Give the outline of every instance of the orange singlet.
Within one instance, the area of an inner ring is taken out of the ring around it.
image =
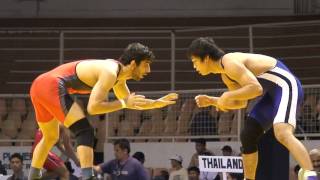
[[[63,64],[50,71],[40,75],[33,82],[30,91],[30,95],[34,108],[35,108],[36,118],[38,122],[47,122],[52,120],[55,116],[62,124],[68,111],[71,107],[73,103],[73,100],[70,96],[70,94],[89,94],[92,88],[81,81],[78,77],[76,73],[76,68],[77,64],[82,61],[77,61]]]

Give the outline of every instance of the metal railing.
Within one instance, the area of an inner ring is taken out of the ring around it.
[[[234,111],[232,115],[230,116],[222,112],[216,112],[214,108],[197,108],[194,102],[194,96],[201,94],[205,94],[217,96],[221,94],[226,89],[208,89],[204,90],[187,90],[175,91],[180,94],[176,105],[169,106],[161,109],[144,111],[124,110],[106,114],[105,118],[105,122],[98,124],[95,123],[100,122],[99,118],[89,117],[89,119],[97,130],[104,130],[106,133],[99,137],[102,142],[115,139],[126,138],[139,142],[159,142],[190,141],[196,138],[204,138],[219,141],[238,141],[240,136],[240,132],[246,112],[245,110]],[[9,115],[2,119],[2,123],[0,137],[8,132],[12,137],[6,139],[0,138],[0,144],[9,142],[18,145],[30,144],[32,138],[28,139],[19,139],[19,134],[25,127],[22,125],[27,119],[25,114],[32,113],[33,109],[29,99],[27,95],[22,95],[2,94],[0,99],[5,99]],[[298,114],[296,132],[296,136],[305,140],[316,139],[320,139],[320,111],[319,107],[320,89],[320,85],[310,85],[304,87],[305,95],[305,99]],[[151,98],[158,98],[170,91],[162,91],[160,92],[138,92]],[[16,99],[23,100],[25,107],[20,108],[12,107]],[[15,127],[19,129],[16,134],[12,134],[12,131],[5,129]],[[79,96],[77,100],[87,100],[88,96]],[[18,116],[9,116],[16,113],[20,115]],[[30,132],[29,137],[32,137],[34,132]],[[110,100],[115,99],[111,93]],[[11,119],[8,117],[13,117],[16,119]],[[5,124],[6,122],[11,124]]]
[[[8,79],[6,83],[10,85],[21,84],[30,84],[32,79],[16,78],[24,75],[28,77],[36,75],[47,70],[51,67],[36,70],[24,69],[21,64],[26,62],[35,63],[43,63],[47,61],[57,65],[67,62],[71,60],[89,58],[119,58],[124,47],[130,42],[137,41],[147,44],[155,51],[156,56],[154,73],[161,75],[169,74],[160,80],[156,80],[136,82],[129,82],[129,84],[137,85],[150,85],[158,83],[159,87],[167,85],[163,90],[167,90],[186,89],[185,86],[191,83],[196,84],[200,88],[206,88],[206,83],[212,83],[211,79],[187,79],[183,78],[186,73],[195,73],[186,56],[186,51],[189,43],[195,38],[201,36],[212,36],[227,52],[232,51],[242,51],[266,54],[293,62],[302,59],[305,61],[314,61],[314,59],[320,58],[320,52],[312,49],[320,48],[319,38],[320,40],[320,21],[306,21],[304,22],[272,23],[265,24],[241,25],[226,27],[214,27],[181,29],[141,30],[124,29],[118,30],[113,29],[107,30],[19,30],[12,29],[6,30],[0,30],[0,43],[3,41],[0,52],[11,55],[6,59],[7,62],[10,57],[15,69],[11,70]],[[320,76],[318,77],[301,77],[300,79],[307,82],[311,81],[320,80]],[[168,67],[164,69],[157,69],[157,63]],[[6,44],[17,44],[18,48],[10,45],[6,48]],[[311,53],[303,53],[306,49],[310,49]],[[303,67],[294,67],[300,72]],[[221,87],[221,83],[216,83],[215,87]],[[311,69],[319,68],[320,65],[316,67],[312,65]],[[295,44],[301,40],[302,44]],[[301,51],[301,54],[295,53]]]

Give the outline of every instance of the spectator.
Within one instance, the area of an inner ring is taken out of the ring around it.
[[[137,151],[139,152],[135,152],[132,157],[139,161],[143,166],[145,162],[145,156],[143,152]],[[144,166],[146,173],[147,171],[147,173],[150,180],[152,176],[152,169],[148,168],[146,168]]]
[[[166,170],[161,170],[160,173],[161,174],[156,176],[152,179],[155,180],[169,180],[169,172]]]
[[[8,178],[8,180],[27,180],[28,178],[24,175],[23,168],[23,158],[19,153],[15,153],[10,156],[10,167],[13,171],[13,175]]]
[[[208,156],[214,156],[214,153],[213,153],[206,148],[206,140],[202,138],[195,140],[195,145],[196,153],[192,156],[190,164],[189,162],[189,167],[194,167],[192,166],[199,167],[198,159],[199,155]],[[200,180],[219,179],[219,177],[218,173],[214,172],[205,172],[201,171],[200,174]]]
[[[112,160],[94,167],[95,171],[98,173],[105,173],[109,174],[112,180],[148,180],[150,179],[147,174],[143,166],[139,161],[134,158],[129,156],[130,152],[130,144],[128,140],[126,139],[119,139],[114,142],[114,147],[115,159]]]
[[[200,171],[200,180],[220,180],[220,177],[217,172],[208,172]],[[198,155],[205,156],[213,156],[214,154],[208,151],[204,152]]]
[[[136,159],[143,165],[145,161],[145,156],[143,152],[138,152],[140,151],[136,152],[135,152],[132,157]]]
[[[311,160],[313,164],[314,169],[316,172],[318,176],[318,180],[320,177],[320,150],[318,149],[312,149],[309,153]]]
[[[222,146],[224,147],[220,150],[222,150],[222,155],[225,156],[232,156],[233,155],[233,151],[231,147],[228,145],[224,145],[226,146]]]
[[[200,180],[200,171],[198,167],[189,167],[188,170],[188,174],[189,180]]]
[[[175,155],[170,158],[171,162],[172,170],[169,176],[169,180],[188,180],[188,173],[186,169],[182,167],[183,158],[179,155]]]
[[[243,180],[243,174],[237,173],[228,173],[227,180]]]
[[[7,175],[7,172],[4,166],[3,167],[2,162],[0,159],[0,174],[5,175]]]
[[[199,167],[198,160],[199,153],[200,154],[202,154],[207,152],[211,154],[212,155],[214,155],[211,151],[207,150],[206,145],[206,140],[202,138],[200,139],[196,139],[195,141],[195,145],[196,153],[194,153],[189,164],[189,167],[194,167],[192,166]]]

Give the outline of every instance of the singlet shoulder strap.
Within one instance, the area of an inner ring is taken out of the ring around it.
[[[112,59],[106,59],[112,61],[118,64],[117,76],[117,78],[121,70],[122,66],[120,62],[116,60]]]
[[[224,69],[224,66],[222,60],[223,62],[223,56],[220,61],[220,63],[223,69]]]
[[[236,81],[231,78],[226,74],[224,75],[231,81],[237,83]],[[220,63],[223,69],[224,69],[223,60],[223,56],[220,61]]]
[[[122,64],[118,62],[118,66],[117,77],[118,77],[122,67],[121,65]]]

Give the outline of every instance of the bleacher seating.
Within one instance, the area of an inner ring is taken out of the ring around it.
[[[124,47],[131,42],[140,42],[150,46],[156,55],[156,59],[151,68],[152,73],[143,80],[139,82],[135,82],[129,81],[129,88],[135,91],[146,91],[171,90],[171,61],[172,57],[171,44],[171,31],[165,30],[155,32],[146,30],[145,32],[137,31],[138,32],[131,31],[118,33],[112,32],[90,33],[90,31],[79,33],[65,33],[64,38],[63,61],[68,62],[74,60],[92,58],[113,58],[117,59],[121,54]],[[51,69],[59,64],[60,51],[59,46],[59,32],[46,32],[32,33],[28,32],[22,33],[3,33],[0,40],[1,44],[0,48],[2,64],[3,74],[7,78],[0,79],[1,82],[7,85],[0,89],[0,93],[28,93],[30,84],[35,77],[41,73]],[[319,31],[320,25],[316,23],[306,24],[288,25],[252,26],[252,49],[254,53],[261,53],[284,59],[284,61],[301,80],[305,84],[313,84],[318,82],[320,76],[318,71],[319,65],[316,63],[320,56],[319,45],[320,36]],[[212,36],[219,45],[228,52],[233,51],[241,51],[250,52],[249,33],[249,26],[244,26],[240,27],[212,28],[201,30],[196,30],[184,32],[179,27],[175,32],[175,49],[174,53],[175,65],[175,89],[197,89],[208,88],[208,83],[212,87],[224,87],[218,77],[214,76],[202,77],[194,71],[191,62],[187,58],[186,51],[191,41],[195,38],[201,36]],[[304,66],[300,66],[302,62]]]
[[[118,58],[127,44],[138,41],[147,45],[153,50],[156,56],[156,60],[151,66],[151,74],[139,82],[128,81],[129,87],[132,91],[148,91],[171,90],[171,66],[172,52],[174,55],[175,75],[175,90],[194,89],[208,89],[224,87],[219,77],[210,75],[205,77],[198,75],[193,69],[191,61],[187,59],[186,52],[191,41],[195,38],[201,36],[212,36],[219,45],[228,52],[233,51],[250,51],[249,26],[238,27],[212,28],[185,31],[181,28],[175,29],[175,49],[173,53],[171,49],[171,30],[137,32],[131,31],[112,32],[98,33],[85,32],[81,33],[65,33],[63,54],[64,62],[81,59],[92,58]],[[59,33],[52,31],[38,32],[4,33],[0,34],[1,72],[0,83],[4,84],[0,90],[2,94],[28,93],[31,83],[36,76],[51,69],[60,64]],[[252,26],[252,51],[273,56],[277,58],[282,58],[304,85],[309,84],[318,84],[320,77],[318,58],[320,58],[319,44],[320,36],[320,23],[306,24],[296,25],[280,25]],[[144,112],[127,110],[110,113],[108,124],[108,136],[112,137],[119,136],[185,136],[190,135],[189,127],[194,113],[191,104],[187,107],[180,102],[175,105],[159,110],[153,110]],[[1,130],[0,139],[31,138],[37,126],[34,113],[29,99],[21,98],[0,98]],[[237,126],[234,115],[219,113],[219,127],[225,127],[221,123],[227,122],[223,119],[232,119],[232,125],[226,129],[218,128],[219,134],[237,134]],[[105,130],[99,129],[101,122],[98,116],[89,119],[97,130],[97,136],[102,137],[101,133]]]

